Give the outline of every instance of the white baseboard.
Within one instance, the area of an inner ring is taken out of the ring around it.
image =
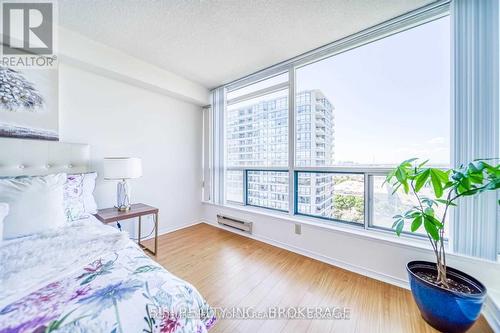
[[[365,276],[393,285],[406,289],[410,289],[408,281],[362,267],[357,265],[353,265],[344,261],[339,260],[308,250],[271,239],[267,237],[255,234],[250,234],[220,225],[218,223],[202,219],[197,223],[203,223],[256,240],[299,254],[343,269]],[[483,314],[485,318],[494,332],[500,333],[500,309],[488,295],[483,310]]]
[[[487,297],[483,309],[483,314],[486,320],[489,324],[493,331],[494,332],[499,333],[500,331],[500,309],[490,297]]]
[[[158,232],[158,236],[159,236],[170,233],[187,228],[198,224],[203,223],[203,221],[199,220],[189,224],[178,227],[170,228],[159,228]],[[154,238],[154,234],[147,237],[143,238],[145,240]]]

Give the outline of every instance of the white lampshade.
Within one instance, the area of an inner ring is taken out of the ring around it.
[[[125,179],[129,179],[138,178],[142,176],[142,163],[141,159],[137,158],[129,157],[105,157],[104,160],[104,178],[110,180]]]

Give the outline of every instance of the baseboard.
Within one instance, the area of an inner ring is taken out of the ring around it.
[[[171,228],[159,228],[158,232],[158,236],[164,235],[170,233],[187,228],[198,224],[202,223],[204,222],[200,220],[196,220],[195,222],[185,225],[179,227]],[[150,235],[150,236],[143,238],[145,240],[154,238],[154,235]]]
[[[368,269],[357,265],[353,265],[347,262],[328,257],[318,253],[294,246],[259,235],[255,234],[250,234],[220,225],[218,223],[202,219],[197,223],[203,223],[246,237],[253,239],[293,252],[334,266],[371,278],[409,290],[409,285],[407,281],[402,279]],[[483,314],[486,320],[494,332],[500,333],[500,309],[488,295],[483,310]]]
[[[500,331],[500,309],[490,297],[487,297],[483,308],[483,312],[482,312],[486,320],[494,332],[499,333]]]

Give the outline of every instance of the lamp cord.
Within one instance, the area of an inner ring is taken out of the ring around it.
[[[146,238],[151,236],[155,229],[155,228],[154,224],[153,227],[150,233],[146,236],[140,237],[142,239]],[[117,221],[117,226],[121,233],[122,229],[121,224],[118,222]],[[131,240],[138,241],[139,239],[140,238],[136,238],[130,237]]]

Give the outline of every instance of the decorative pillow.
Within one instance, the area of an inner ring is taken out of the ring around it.
[[[94,171],[93,173],[73,174],[67,176],[67,181],[64,187],[64,197],[65,213],[67,221],[73,221],[89,217],[90,214],[95,214],[97,211],[97,206],[93,194],[95,186],[95,182],[97,175]]]
[[[29,235],[43,231],[47,229],[58,227],[65,223],[63,198],[63,189],[67,176],[65,173],[36,177],[16,178],[0,179],[0,202],[6,202],[9,206],[9,214],[4,220],[3,239],[9,239]]]
[[[0,242],[3,238],[3,221],[8,214],[9,210],[9,205],[6,203],[4,203],[0,202]]]

